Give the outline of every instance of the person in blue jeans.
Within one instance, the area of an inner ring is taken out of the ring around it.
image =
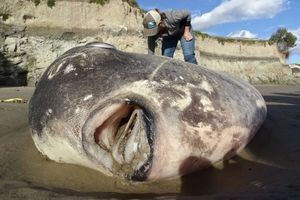
[[[162,55],[169,57],[173,57],[175,51],[179,40],[183,51],[184,59],[187,62],[197,64],[194,51],[195,51],[195,38],[192,31],[191,24],[191,15],[189,11],[185,10],[174,10],[167,12],[162,13],[157,9],[150,11],[146,13],[143,21],[144,31],[144,36],[148,37],[148,54],[155,54],[155,43],[158,38],[162,38]]]

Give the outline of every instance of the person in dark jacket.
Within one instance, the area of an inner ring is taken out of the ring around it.
[[[184,57],[184,61],[192,63],[197,64],[194,51],[195,51],[195,38],[192,31],[191,24],[191,15],[189,11],[185,10],[174,10],[167,12],[162,13],[157,9],[150,11],[146,13],[143,21],[144,31],[144,36],[148,37],[148,54],[155,54],[155,43],[158,38],[162,38],[162,55],[169,57],[173,57],[175,51],[179,40],[180,41]]]

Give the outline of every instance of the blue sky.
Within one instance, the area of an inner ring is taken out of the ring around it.
[[[287,63],[300,63],[300,0],[185,0],[137,0],[138,4],[145,10],[149,10],[154,8],[158,8],[163,11],[174,9],[189,9],[192,14],[192,23],[194,29],[214,35],[233,37],[239,37],[252,38],[267,39],[280,27],[285,27],[299,38],[297,42],[297,46],[291,50],[291,55]]]

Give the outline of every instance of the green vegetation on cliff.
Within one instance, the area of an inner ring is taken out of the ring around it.
[[[54,5],[55,7],[55,0],[47,0],[47,4],[51,9]]]
[[[141,9],[136,0],[122,0],[123,2],[127,2],[131,7],[136,8],[142,13],[140,14],[146,13],[146,11],[142,9]],[[89,0],[89,3],[93,3],[102,5],[102,6],[106,4],[107,2],[108,4],[110,0]]]
[[[137,0],[122,0],[123,2],[127,2],[131,7],[137,8],[141,9],[140,8],[137,2],[135,1]],[[89,3],[94,3],[98,4],[103,5],[107,3],[109,3],[110,0],[89,0]]]
[[[0,13],[0,19],[1,17],[3,21],[6,21],[11,15],[7,13]]]
[[[55,6],[55,1],[57,0],[47,0],[47,3],[48,7],[53,8],[51,7]],[[36,5],[34,6],[38,6],[41,2],[41,0],[29,0],[31,1]]]
[[[198,31],[194,31],[195,36],[201,37],[202,39],[203,40],[211,38],[212,39],[216,39],[220,44],[225,45],[225,43],[234,43],[239,42],[243,44],[254,45],[252,44],[259,43],[265,45],[269,44],[268,40],[257,40],[249,39],[233,38],[217,36],[212,36],[206,33],[205,33]]]
[[[136,0],[122,0],[123,2],[127,2],[131,7],[139,9],[141,12],[142,13],[146,13],[146,11],[140,8]],[[110,0],[90,0],[87,2],[92,3],[98,4],[103,6],[104,5],[107,3],[109,3]],[[47,5],[51,8],[55,6],[55,4],[56,0],[46,0]],[[44,1],[42,0],[27,0],[33,2],[35,5],[36,6],[40,5],[41,1]],[[4,18],[3,19],[7,17],[3,15],[5,14],[0,14],[0,17]]]
[[[89,3],[94,3],[99,4],[103,6],[104,4],[109,2],[109,0],[89,0]]]
[[[51,9],[54,5],[55,7],[55,1],[57,0],[47,0],[47,4]],[[41,1],[42,0],[29,0],[33,2],[35,6],[36,6],[40,5]]]
[[[211,38],[213,37],[209,35],[209,34],[198,31],[194,31],[194,34],[197,36],[201,37],[203,41],[204,40],[207,38]]]

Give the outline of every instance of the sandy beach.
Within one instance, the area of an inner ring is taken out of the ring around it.
[[[129,199],[133,198],[158,199],[199,199],[199,197],[209,199],[300,199],[300,86],[270,85],[256,86],[265,98],[268,108],[268,116],[263,126],[248,146],[241,152],[230,160],[204,170],[185,176],[180,179],[153,183],[126,183],[112,178],[108,178],[96,171],[79,166],[55,163],[42,157],[36,149],[31,138],[27,120],[28,103],[0,103],[0,199],[47,199],[51,198],[72,199],[95,199],[99,198],[108,199]],[[28,101],[35,88],[25,87],[16,88],[0,88],[0,99],[21,98]]]

